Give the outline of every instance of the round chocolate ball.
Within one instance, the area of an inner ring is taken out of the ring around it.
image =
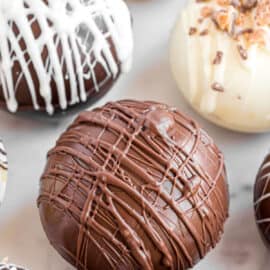
[[[270,248],[270,154],[268,154],[264,160],[257,175],[257,176],[254,188],[254,202],[255,214],[256,222],[260,232],[262,238],[266,245]]]
[[[6,187],[7,178],[8,168],[7,154],[4,147],[2,140],[0,138],[0,204],[1,204],[4,198]]]
[[[269,104],[270,90],[270,78],[269,73],[265,66],[270,64],[270,48],[269,44],[270,24],[270,13],[265,11],[270,9],[270,1],[260,0],[221,0],[188,0],[186,5],[176,23],[172,33],[170,50],[172,71],[178,87],[186,99],[196,111],[209,120],[221,126],[234,130],[246,132],[261,132],[270,130],[270,108]]]
[[[176,109],[160,103],[126,100],[107,104],[103,107],[81,113],[71,126],[64,132],[48,155],[48,161],[40,182],[40,194],[38,200],[39,211],[43,227],[51,243],[61,255],[78,269],[104,270],[111,269],[129,270],[134,269],[179,269],[184,270],[191,267],[207,254],[209,250],[217,244],[223,231],[224,223],[228,215],[228,191],[223,156],[211,139],[194,121],[183,115]]]
[[[27,270],[27,269],[20,266],[17,266],[13,264],[10,264],[0,263],[0,270]]]
[[[0,0],[1,29],[0,40],[0,106],[12,112],[19,110],[38,110],[53,114],[55,110],[62,111],[77,104],[94,101],[108,91],[121,73],[130,69],[133,44],[130,14],[126,5],[123,0],[108,1],[104,0],[81,1],[77,0],[30,0],[26,1],[10,0]]]

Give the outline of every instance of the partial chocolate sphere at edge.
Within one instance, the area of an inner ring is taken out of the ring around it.
[[[257,175],[256,182],[254,188],[254,202],[255,214],[256,222],[260,232],[262,238],[267,247],[270,249],[270,154],[268,154],[264,160]]]
[[[27,269],[20,266],[17,266],[13,264],[8,264],[0,263],[0,270],[27,270]]]
[[[41,0],[28,0],[27,2],[14,0],[1,0],[0,5],[0,14],[3,18],[0,42],[0,52],[1,56],[0,63],[0,107],[12,112],[21,111],[45,111],[50,115],[57,111],[64,111],[71,107],[86,103],[91,103],[103,95],[110,89],[121,73],[129,70],[132,59],[133,44],[130,13],[125,3],[121,0],[108,1],[104,0],[83,1]]]
[[[0,137],[0,206],[4,198],[5,194],[7,181],[8,175],[8,164],[7,153],[4,147],[4,145],[1,139]]]
[[[81,113],[71,126],[64,132],[48,155],[48,161],[41,179],[38,203],[41,221],[48,238],[56,250],[68,261],[78,269],[89,270],[130,269],[159,270],[171,269],[176,270],[185,270],[193,266],[212,248],[216,245],[222,235],[224,223],[228,215],[229,197],[223,156],[210,137],[192,120],[183,115],[176,109],[160,103],[126,100],[107,104],[94,110]]]

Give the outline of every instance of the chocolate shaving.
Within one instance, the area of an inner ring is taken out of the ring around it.
[[[189,34],[190,36],[196,34],[197,32],[197,28],[193,27],[190,27],[189,32]]]
[[[221,30],[221,28],[219,24],[217,19],[217,15],[221,12],[225,12],[221,10],[219,11],[213,12],[212,16],[211,17],[212,20],[217,29]]]
[[[220,30],[220,28],[215,17],[213,16],[212,15],[211,19],[217,29]]]
[[[223,52],[219,51],[217,51],[216,55],[213,61],[213,65],[219,65],[222,61],[223,56]]]
[[[206,29],[200,32],[200,36],[204,36],[208,35],[209,31],[210,30]]]
[[[204,18],[199,18],[198,21],[199,25],[200,24],[203,22]]]
[[[230,3],[233,7],[238,8],[242,5],[241,4],[239,0],[231,0],[231,3]]]
[[[238,30],[237,37],[238,37],[244,34],[250,34],[254,32],[255,31],[251,28],[246,28],[244,29],[243,29],[239,31]]]
[[[244,49],[242,45],[238,45],[237,48],[241,57],[243,60],[247,60],[248,59],[248,55],[246,50]]]
[[[224,87],[220,84],[216,82],[214,82],[211,86],[212,90],[219,92],[224,92]]]
[[[253,8],[257,5],[257,0],[242,0],[242,7],[245,11],[249,10]]]

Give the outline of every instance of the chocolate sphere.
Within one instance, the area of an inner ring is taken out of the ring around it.
[[[0,140],[0,205],[3,200],[5,194],[7,178],[8,167],[7,154],[5,150],[4,146],[1,139]]]
[[[266,245],[270,248],[270,192],[270,154],[268,154],[264,160],[259,171],[257,175],[256,181],[254,189],[254,203],[256,222],[260,232],[262,238]]]
[[[134,269],[156,270],[171,269],[188,269],[201,259],[219,241],[228,212],[228,192],[223,157],[211,138],[192,120],[182,115],[179,111],[164,104],[127,100],[107,104],[100,108],[82,113],[60,138],[53,149],[48,154],[47,165],[41,178],[38,204],[42,224],[50,242],[61,255],[78,269],[100,270],[115,269],[129,270]]]
[[[15,264],[8,264],[0,263],[0,270],[27,270],[26,268],[22,268],[22,267],[14,265]]]
[[[172,32],[170,51],[170,60],[173,75],[180,91],[193,108],[204,117],[214,123],[232,130],[247,132],[259,132],[270,131],[270,108],[269,104],[270,92],[270,78],[268,70],[264,67],[270,65],[270,48],[269,44],[270,26],[270,1],[266,0],[187,0],[187,5],[183,8]]]
[[[20,0],[0,0],[1,29],[0,38],[0,106],[6,108],[13,113],[19,110],[34,110],[47,111],[50,115],[56,110],[60,111],[74,105],[93,101],[107,92],[121,73],[126,71],[130,68],[132,49],[133,45],[130,14],[126,5],[123,0],[115,0],[111,1],[101,0],[84,1],[78,0],[30,0],[26,1]]]

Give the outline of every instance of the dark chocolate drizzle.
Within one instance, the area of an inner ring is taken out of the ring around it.
[[[48,153],[48,163],[41,179],[40,195],[38,200],[44,228],[51,242],[58,251],[79,269],[143,269],[147,270],[160,269],[186,269],[191,267],[217,243],[223,230],[223,225],[228,215],[228,194],[223,156],[206,133],[193,121],[182,115],[175,109],[162,104],[151,102],[121,101],[108,104],[93,111],[82,113],[60,138],[55,147]],[[48,228],[46,221],[51,216],[42,207],[44,205],[67,216],[78,225],[78,233],[75,248],[50,236],[50,230],[60,230],[61,224],[57,224],[55,228]],[[91,257],[93,244],[104,259],[95,267]]]

